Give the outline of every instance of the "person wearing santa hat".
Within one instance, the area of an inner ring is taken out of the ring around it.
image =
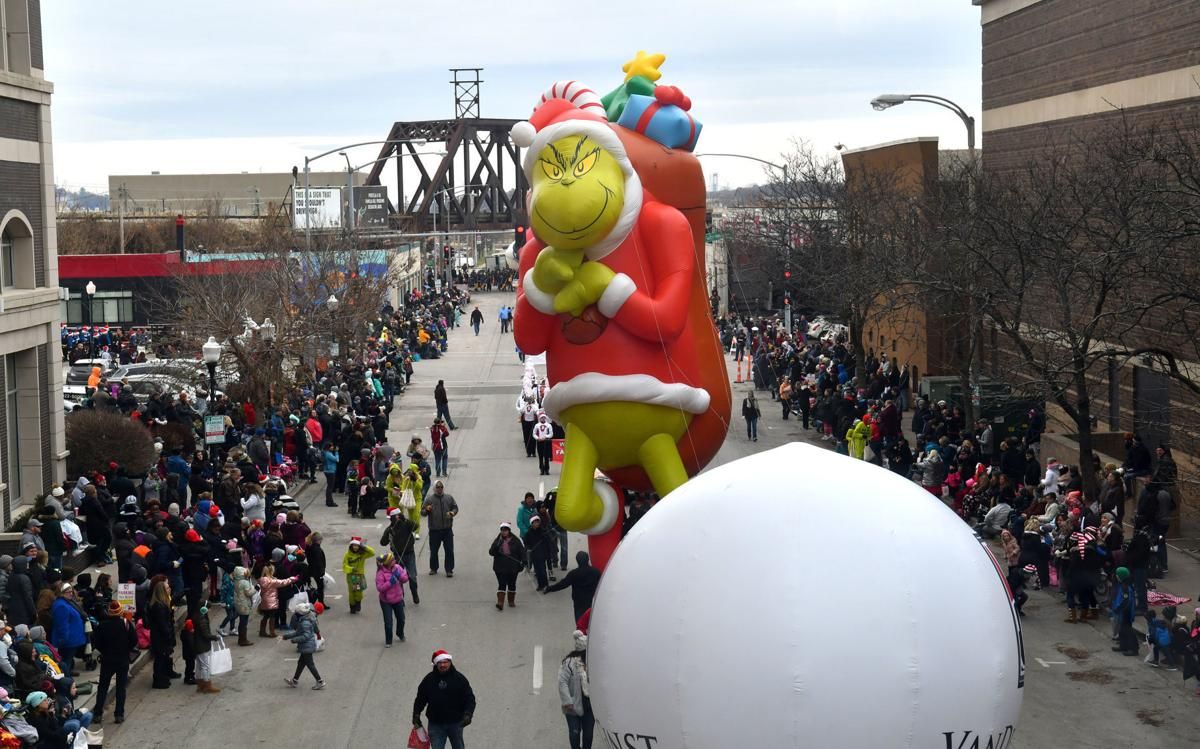
[[[688,323],[695,263],[693,233],[683,213],[645,193],[622,140],[608,122],[598,95],[574,81],[554,85],[528,120],[513,127],[512,140],[526,149],[523,167],[531,184],[530,215],[535,237],[520,252],[516,342],[524,353],[545,353],[548,377],[553,383],[542,404],[550,418],[564,425],[569,448],[558,488],[557,522],[567,530],[601,534],[614,526],[618,512],[618,497],[608,485],[594,479],[595,468],[643,468],[660,495],[665,495],[687,480],[688,472],[678,446],[695,418],[710,418],[711,395],[704,387],[701,336],[713,334]]]
[[[464,749],[463,729],[471,724],[476,705],[475,696],[467,677],[455,668],[452,656],[444,650],[439,649],[432,654],[433,669],[420,682],[414,702],[412,722],[415,729],[422,726],[421,716],[423,711],[428,721],[428,732],[431,749],[443,749],[448,739],[452,749]]]
[[[540,475],[550,475],[551,452],[553,435],[553,427],[545,410],[538,410],[538,422],[533,426],[532,435],[536,448]]]
[[[344,555],[342,569],[347,578],[349,607],[351,615],[360,613],[366,587],[365,572],[365,561],[375,555],[375,550],[371,547],[364,544],[361,537],[356,536],[351,538],[349,546]]]

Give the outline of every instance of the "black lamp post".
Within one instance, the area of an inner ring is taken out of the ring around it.
[[[209,378],[209,399],[205,416],[213,414],[213,406],[216,396],[216,371],[222,352],[222,345],[211,335],[208,340],[202,347],[203,360],[208,370]],[[206,445],[215,483],[216,471],[216,445]],[[207,429],[205,431],[207,444]]]
[[[94,361],[96,357],[96,347],[93,300],[97,289],[93,281],[89,281],[85,287],[85,291],[87,314],[87,323],[89,327],[90,359]]]

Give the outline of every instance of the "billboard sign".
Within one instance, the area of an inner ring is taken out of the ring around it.
[[[307,188],[299,187],[295,189],[294,208],[294,229],[313,229],[340,228],[342,224],[342,187],[313,187]]]
[[[355,186],[354,191],[355,220],[353,226],[360,228],[386,228],[388,215],[387,187],[382,185],[372,185],[368,186]]]

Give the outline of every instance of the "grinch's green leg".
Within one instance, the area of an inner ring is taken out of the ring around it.
[[[555,520],[562,527],[570,531],[580,531],[593,527],[602,517],[603,507],[593,488],[593,479],[598,460],[598,450],[590,438],[576,423],[568,422],[566,428],[565,453],[555,507]]]
[[[674,438],[668,434],[660,433],[651,437],[640,446],[638,451],[640,463],[650,479],[660,498],[665,496],[688,480],[688,476],[680,455]]]

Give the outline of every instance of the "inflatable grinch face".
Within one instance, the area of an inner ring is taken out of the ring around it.
[[[587,135],[571,135],[548,144],[539,154],[532,175],[532,222],[536,235],[555,248],[566,250],[579,250],[592,245],[609,234],[617,222],[624,202],[624,174],[615,158]]]

